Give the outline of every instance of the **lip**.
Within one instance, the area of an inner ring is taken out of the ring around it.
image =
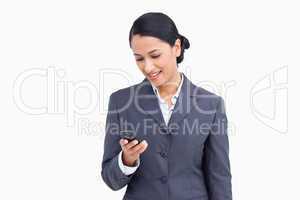
[[[161,72],[162,71],[157,71],[160,73],[158,74],[154,77],[152,77],[149,73],[148,75],[149,79],[154,80],[158,78]],[[157,73],[156,71],[155,73]],[[152,74],[152,73],[151,72],[151,74]]]

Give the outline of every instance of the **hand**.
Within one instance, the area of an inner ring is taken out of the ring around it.
[[[139,158],[140,154],[144,152],[147,148],[148,145],[146,141],[144,139],[139,145],[137,140],[134,140],[128,143],[128,140],[126,139],[120,139],[120,144],[123,152],[122,155],[122,159],[123,163],[127,166],[134,166],[136,162]]]

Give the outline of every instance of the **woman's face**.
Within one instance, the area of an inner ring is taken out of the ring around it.
[[[180,45],[180,41],[181,40],[177,39],[173,47],[168,44],[168,43],[161,40],[155,37],[147,36],[142,36],[137,34],[132,37],[131,44],[131,48],[133,52],[138,66],[141,71],[144,75],[154,86],[158,87],[174,81],[178,72],[177,69],[177,63],[176,59],[180,54],[181,49]]]

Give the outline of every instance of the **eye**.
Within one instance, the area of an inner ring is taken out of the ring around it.
[[[159,55],[155,55],[151,56],[153,58],[157,58],[161,56]]]
[[[137,58],[136,61],[142,61],[144,59],[142,58]]]

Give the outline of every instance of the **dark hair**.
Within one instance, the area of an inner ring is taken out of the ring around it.
[[[150,36],[158,38],[168,43],[172,46],[174,46],[176,39],[180,38],[181,44],[181,53],[179,57],[177,57],[177,63],[181,63],[183,61],[184,57],[184,51],[190,47],[190,44],[187,38],[180,34],[178,32],[177,28],[175,24],[171,18],[165,14],[157,12],[150,12],[142,15],[135,20],[130,30],[129,37],[129,44],[131,47],[131,42],[132,36],[138,34],[142,36]]]

